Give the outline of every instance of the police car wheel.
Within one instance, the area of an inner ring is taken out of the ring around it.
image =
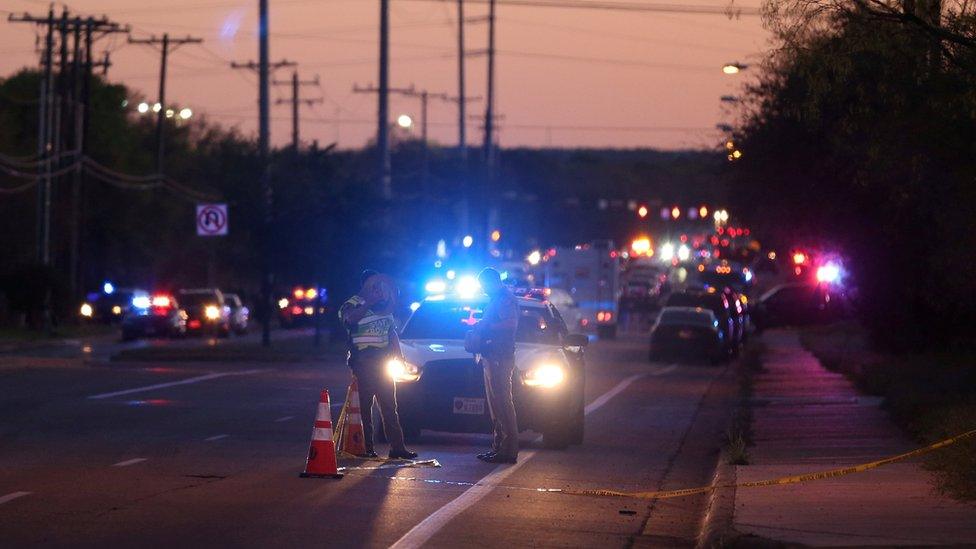
[[[564,422],[560,422],[551,426],[543,432],[543,446],[548,449],[564,450],[571,444],[573,437],[573,426]]]

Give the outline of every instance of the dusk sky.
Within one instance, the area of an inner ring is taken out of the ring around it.
[[[725,62],[755,63],[768,45],[769,36],[756,15],[731,20],[724,15],[607,11],[500,5],[497,9],[497,110],[502,116],[499,142],[504,146],[703,148],[715,146],[722,138],[715,126],[731,117],[718,98],[737,92],[749,72],[727,77],[720,69]],[[73,14],[102,15],[132,27],[135,38],[168,32],[173,36],[199,36],[204,44],[182,46],[170,57],[167,101],[249,134],[256,130],[256,76],[245,71],[231,69],[228,62],[256,60],[257,0],[174,0],[149,3],[126,0],[77,0],[67,3]],[[302,79],[320,78],[321,85],[302,88],[304,98],[324,98],[324,103],[302,109],[302,138],[352,148],[361,146],[375,134],[376,95],[352,93],[353,84],[377,83],[378,0],[271,0],[271,58],[297,61]],[[457,94],[456,9],[453,2],[393,0],[391,11],[391,85]],[[157,96],[159,53],[145,45],[127,44],[123,36],[100,40],[97,51],[112,50],[111,78],[154,102]],[[0,7],[0,75],[5,76],[24,66],[37,66],[34,26],[7,22],[7,11],[44,14],[48,3],[38,0],[2,0]],[[457,143],[456,105],[432,100],[430,107],[430,137],[435,141],[449,146]],[[470,56],[467,63],[468,95],[485,95],[485,56]],[[281,104],[272,108],[272,139],[277,146],[290,141],[290,108]],[[466,26],[468,51],[482,50],[486,45],[486,24],[474,21]],[[391,116],[407,113],[419,119],[419,99],[391,96]],[[469,144],[480,143],[479,121],[468,120]],[[465,8],[469,18],[486,14],[487,5],[473,2]],[[272,99],[290,97],[290,87],[279,86],[272,89]],[[694,0],[695,5],[727,6],[724,0]],[[483,114],[484,102],[469,104],[469,114]],[[291,68],[276,72],[276,79],[290,80]],[[757,8],[758,0],[736,6]]]

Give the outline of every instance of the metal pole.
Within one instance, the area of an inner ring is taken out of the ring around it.
[[[269,140],[270,136],[269,121],[270,112],[269,95],[269,52],[268,31],[269,25],[268,0],[259,0],[259,149],[261,169],[261,186],[263,198],[262,271],[262,346],[270,346],[271,298],[274,279],[270,255],[273,212],[273,193],[269,157]]]
[[[389,129],[388,125],[389,117],[388,103],[389,83],[389,0],[380,0],[379,88],[378,96],[377,144],[379,159],[379,171],[382,196],[386,200],[392,200],[391,171],[389,141]]]
[[[467,152],[466,141],[466,127],[465,68],[464,13],[463,0],[457,0],[458,32],[458,136],[459,150],[462,163],[462,171],[466,163]]]
[[[53,8],[49,11],[48,20],[48,31],[45,43],[45,48],[41,57],[41,63],[45,72],[40,77],[40,96],[38,114],[37,154],[39,159],[45,159],[47,151],[47,109],[49,88],[48,87],[48,73],[50,69],[49,56],[51,45],[51,35],[53,24]],[[37,188],[36,227],[37,248],[36,252],[38,262],[44,263],[44,210],[45,184],[38,184]]]
[[[420,93],[421,99],[421,129],[422,151],[422,190],[424,201],[429,195],[429,160],[428,137],[428,106],[429,92],[425,90]]]
[[[483,146],[486,164],[490,172],[493,168],[494,159],[493,150],[494,95],[495,87],[494,77],[495,37],[495,10],[496,0],[490,0],[489,7],[487,65],[487,101],[485,117],[484,138]]]
[[[160,108],[157,117],[156,136],[157,154],[156,173],[160,175],[164,173],[164,125],[167,111],[165,95],[166,79],[169,42],[169,34],[165,33],[162,40],[162,51],[160,72],[159,93],[159,102]]]
[[[299,82],[298,71],[293,72],[292,85],[293,89],[292,94],[292,142],[294,150],[297,153],[299,149]]]

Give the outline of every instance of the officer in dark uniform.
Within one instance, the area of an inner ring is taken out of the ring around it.
[[[491,451],[477,456],[481,460],[491,463],[516,463],[518,454],[518,427],[513,398],[512,378],[515,366],[515,338],[519,314],[516,298],[502,283],[500,275],[495,269],[487,268],[482,271],[478,278],[482,288],[489,297],[489,301],[475,329],[482,343],[481,361],[484,371],[486,394],[493,425],[494,437]]]

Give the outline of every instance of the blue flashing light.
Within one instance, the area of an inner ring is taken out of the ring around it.
[[[466,248],[470,248],[473,244],[474,239],[471,235],[467,235],[463,237],[462,241],[462,245]]]
[[[132,306],[139,309],[148,309],[151,305],[151,301],[148,295],[138,295],[132,298]]]
[[[442,294],[440,295],[436,295],[430,296],[425,299],[425,301],[429,301],[433,302],[438,301],[444,301],[446,298],[446,296]]]
[[[449,270],[446,272],[446,276],[448,280],[454,280],[456,277],[456,271],[452,270]]]
[[[443,293],[447,290],[447,286],[446,282],[440,279],[432,279],[425,284],[425,292],[432,294],[439,294]]]
[[[474,297],[481,291],[481,285],[475,277],[470,275],[466,275],[459,278],[456,286],[456,290],[459,295],[464,298],[469,298]]]
[[[103,285],[102,290],[103,288],[103,292],[107,295],[114,293],[115,289],[114,285],[110,282],[106,281]]]
[[[500,279],[503,281],[507,280],[509,278],[509,274],[508,271],[504,271],[500,273]]]
[[[414,302],[410,304],[410,307],[409,307],[412,312],[418,310],[421,305],[421,303],[419,302]]]

